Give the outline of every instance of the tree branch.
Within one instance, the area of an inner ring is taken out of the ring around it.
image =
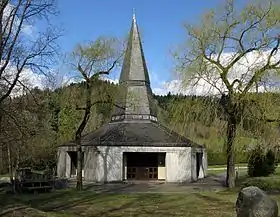
[[[277,41],[275,46],[271,51],[268,57],[267,65],[268,64],[272,63],[270,62],[272,57],[274,54],[274,53],[278,51],[280,42],[280,33],[277,38]],[[277,65],[280,63],[280,59],[279,61],[275,63],[272,67],[278,66]]]
[[[218,55],[217,60],[219,62],[220,62],[220,58],[222,54],[224,51],[225,44],[227,37],[228,34],[231,29],[240,23],[239,21],[236,21],[234,22],[230,25],[229,25],[224,34],[222,38],[222,44],[221,49]]]
[[[116,59],[108,70],[104,71],[100,71],[94,74],[91,78],[91,79],[95,79],[95,78],[100,76],[101,75],[109,75],[110,71],[115,67],[119,60],[122,56],[122,55]]]
[[[14,50],[14,47],[18,39],[20,32],[22,28],[23,23],[25,16],[24,16],[29,5],[30,1],[31,0],[29,0],[26,2],[26,6],[25,4],[20,21],[18,25],[17,30],[10,46],[8,49],[7,56],[5,59],[5,63],[0,68],[0,77],[1,75],[7,66],[10,61],[11,56]],[[16,10],[11,21],[10,28],[8,35],[6,40],[8,40],[11,34],[13,26],[15,25],[16,12],[19,8],[21,4],[21,0],[20,0],[16,8]],[[2,53],[3,51],[2,49],[0,52]],[[1,100],[0,102],[1,104]],[[8,21],[9,23],[9,20]]]
[[[264,73],[269,70],[276,69],[277,65],[280,64],[280,60],[274,64],[270,65],[270,61],[275,51],[276,52],[278,50],[280,42],[280,38],[279,36],[275,47],[273,48],[268,57],[268,60],[265,66],[261,67],[260,69],[256,71],[250,80],[247,84],[243,92],[242,91],[242,96],[244,96],[249,90],[252,86],[262,75]]]

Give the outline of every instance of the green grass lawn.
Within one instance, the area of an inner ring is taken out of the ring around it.
[[[0,192],[0,216],[6,216],[10,217],[15,216],[40,217],[71,217],[77,216],[81,217],[86,216],[107,216],[118,217],[127,216],[171,216],[202,217],[207,216],[212,217],[227,217],[236,216],[235,209],[235,204],[238,192],[242,183],[251,179],[247,177],[245,171],[237,183],[238,187],[232,191],[212,192],[206,191],[194,193],[183,192],[177,193],[156,193],[110,194],[106,193],[98,194],[91,190],[77,191],[74,189],[67,189],[55,191],[51,193],[42,193],[38,195],[29,194],[19,195],[8,195]],[[272,182],[271,185],[280,186],[280,168],[278,168],[274,176],[259,178],[262,180]],[[274,194],[272,197],[280,204],[280,194]]]
[[[228,166],[225,164],[223,165],[210,165],[207,167],[211,169],[220,168],[225,168]],[[245,163],[241,163],[243,164],[236,164],[235,167],[243,167],[248,165]]]
[[[217,175],[222,173],[226,173],[226,169],[222,170],[208,170],[207,173],[208,177],[210,175]]]
[[[138,194],[97,194],[91,191],[86,191],[78,192],[70,189],[45,194],[13,196],[2,198],[1,202],[3,215],[0,216],[54,216],[68,216],[120,216],[188,216],[192,217],[213,216],[217,217],[228,216],[235,216],[235,211],[234,209],[236,197],[236,193],[230,192],[210,193],[212,192],[177,194],[150,194],[146,193]],[[11,211],[11,203],[15,207],[20,207]]]
[[[207,174],[210,175],[215,175],[223,173],[226,173],[226,165],[215,165],[213,166],[209,166],[208,169]],[[239,164],[235,166],[236,170],[242,173],[245,173],[247,170],[247,168],[242,168],[243,167],[248,165],[245,164]],[[239,168],[240,166],[241,168]],[[222,168],[224,169],[221,169]]]
[[[97,194],[91,191],[86,191],[79,192],[67,189],[68,190],[61,190],[56,192],[36,195],[29,195],[13,196],[1,198],[1,211],[0,216],[20,216],[41,217],[45,216],[50,217],[91,216],[112,216],[116,217],[129,216],[178,216],[201,217],[207,216],[220,217],[227,217],[236,216],[235,211],[235,203],[237,196],[237,192],[212,192],[168,194],[150,194],[146,193],[138,194]],[[280,196],[272,196],[280,203]]]

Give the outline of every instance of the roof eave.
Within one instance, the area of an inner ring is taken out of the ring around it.
[[[116,142],[109,141],[105,142],[97,143],[90,142],[92,143],[82,144],[82,146],[113,146],[123,146],[130,147],[128,146],[135,147],[204,147],[200,145],[195,143],[185,143],[180,142],[168,143],[158,143],[148,142],[140,143],[122,142]],[[76,146],[76,144],[74,143],[69,143],[65,144],[58,147],[72,146]]]

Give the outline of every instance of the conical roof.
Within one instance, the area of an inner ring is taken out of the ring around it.
[[[152,96],[152,91],[150,86],[150,82],[149,75],[145,59],[141,41],[136,21],[135,14],[133,14],[133,18],[125,55],[119,80],[120,90],[116,104],[120,106],[114,109],[115,110],[112,116],[112,121],[131,120],[146,120],[157,121],[157,108],[154,100]]]

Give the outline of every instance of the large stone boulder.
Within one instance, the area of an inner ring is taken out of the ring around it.
[[[243,188],[239,193],[236,203],[236,207],[237,217],[278,217],[278,207],[276,202],[267,195],[264,191],[257,187],[253,186],[248,186],[250,187]]]

